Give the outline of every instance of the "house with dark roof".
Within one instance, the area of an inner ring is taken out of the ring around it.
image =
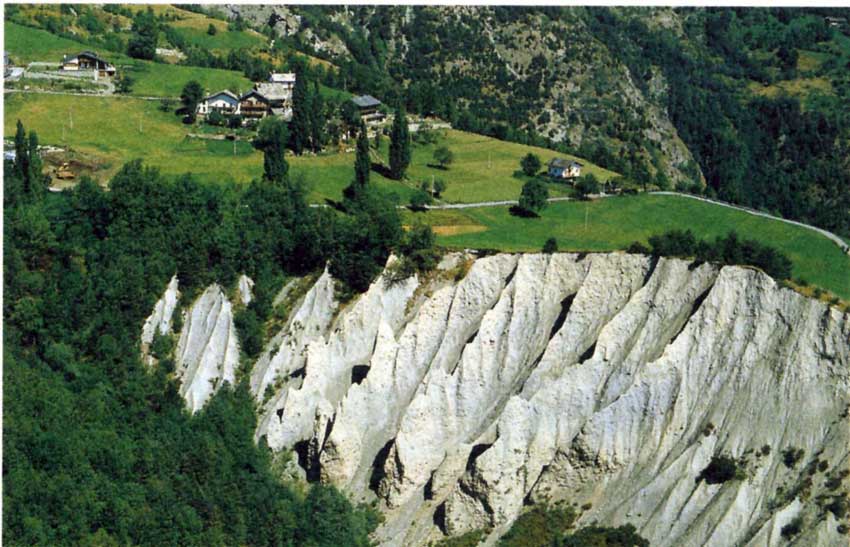
[[[100,57],[95,52],[89,51],[84,51],[76,55],[64,55],[61,62],[61,70],[74,71],[93,70],[100,76],[113,76],[117,70],[111,63]]]
[[[217,111],[222,114],[229,115],[240,114],[240,97],[226,89],[207,96],[198,104],[197,113],[201,115],[207,115],[214,111]]]
[[[579,177],[581,174],[582,164],[578,162],[561,158],[553,158],[548,164],[548,175],[553,178],[560,179],[571,179]]]
[[[351,101],[355,106],[364,122],[369,123],[376,123],[382,121],[386,116],[379,109],[382,104],[379,100],[370,95],[354,96]]]
[[[244,118],[255,119],[262,118],[271,113],[271,102],[267,97],[255,89],[252,89],[240,97],[239,102],[239,107],[240,113]]]

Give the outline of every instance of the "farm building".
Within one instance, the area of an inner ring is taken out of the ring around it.
[[[224,90],[205,97],[198,105],[197,114],[206,115],[214,111],[229,115],[236,114],[240,114],[240,97],[228,90]]]
[[[548,175],[553,178],[562,179],[570,179],[579,177],[581,174],[582,164],[578,162],[561,158],[553,158],[548,165]]]
[[[369,95],[355,96],[351,100],[352,102],[357,108],[361,118],[368,124],[382,121],[385,117],[384,113],[378,110],[382,103],[377,99]]]
[[[84,71],[89,70],[96,71],[97,75],[102,76],[113,76],[116,72],[115,67],[92,51],[84,51],[74,56],[68,55],[63,56],[61,63],[61,69],[67,71]]]

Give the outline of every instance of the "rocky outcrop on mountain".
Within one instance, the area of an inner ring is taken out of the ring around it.
[[[799,518],[802,544],[844,545],[838,526],[847,519],[838,501],[848,494],[850,319],[827,306],[783,288],[757,270],[621,254],[498,255],[471,260],[455,256],[425,280],[415,277],[395,284],[382,276],[358,300],[336,309],[325,273],[293,310],[293,316],[251,380],[257,399],[272,391],[255,434],[275,450],[293,449],[308,478],[336,483],[358,501],[378,500],[386,519],[375,536],[384,545],[422,545],[439,537],[489,528],[492,540],[504,532],[528,504],[560,500],[589,505],[578,523],[634,524],[653,545],[777,545],[784,527]],[[735,479],[710,484],[699,475],[719,455],[734,458],[738,471]],[[788,451],[800,454],[799,461],[786,465]],[[311,328],[295,327],[311,318]]]
[[[225,383],[233,383],[235,379],[235,372],[239,362],[239,347],[233,319],[232,305],[219,285],[215,284],[207,288],[190,307],[185,314],[184,323],[175,352],[176,376],[180,384],[179,392],[192,412],[199,410],[214,393],[218,389]]]
[[[521,110],[527,123],[508,122],[517,131],[531,130],[555,143],[563,142],[586,157],[601,143],[615,156],[637,154],[653,176],[658,169],[672,182],[701,182],[701,174],[692,153],[680,137],[668,111],[669,85],[657,65],[642,73],[631,73],[626,54],[601,36],[592,21],[602,14],[579,7],[565,7],[549,10],[522,10],[490,6],[425,6],[401,8],[371,7],[327,7],[302,13],[298,6],[227,6],[231,17],[238,13],[259,28],[270,22],[281,36],[294,36],[307,50],[340,65],[353,61],[368,64],[367,55],[384,55],[377,63],[405,67],[405,78],[415,73],[412,84],[434,84],[435,94],[461,80],[466,82],[454,106],[479,112],[493,109],[501,113],[514,109]],[[669,8],[631,10],[611,8],[611,16],[620,16],[622,25],[644,22],[651,28],[669,30],[687,47],[694,47],[683,33],[683,15]],[[371,52],[364,51],[362,43],[373,44]],[[364,90],[380,96],[380,89]],[[503,122],[512,119],[497,116]]]
[[[180,295],[178,288],[179,283],[177,277],[173,276],[166,289],[163,295],[156,303],[152,313],[146,320],[142,329],[141,340],[142,358],[145,363],[150,366],[156,363],[156,359],[149,353],[150,347],[156,334],[165,335],[171,332],[172,324],[172,317],[178,303]]]
[[[782,287],[758,270],[614,253],[606,254],[447,255],[435,272],[398,281],[389,270],[352,302],[338,304],[330,274],[290,282],[274,300],[290,313],[251,371],[250,387],[262,410],[255,435],[275,451],[292,450],[306,478],[334,483],[356,501],[376,502],[386,518],[374,536],[381,545],[419,545],[474,530],[489,530],[488,545],[505,532],[528,505],[564,500],[584,508],[578,523],[633,524],[652,545],[780,546],[792,532],[799,545],[845,545],[850,472],[850,316]],[[213,284],[188,310],[177,351],[181,391],[192,411],[199,409],[222,382],[232,381],[238,354],[229,304],[221,288]],[[720,479],[707,472],[721,457],[734,464],[734,472]],[[156,309],[150,324],[162,321]]]

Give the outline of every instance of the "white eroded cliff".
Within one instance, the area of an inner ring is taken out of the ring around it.
[[[219,285],[215,284],[207,288],[191,306],[185,314],[182,329],[175,353],[176,375],[180,384],[180,393],[184,398],[189,409],[193,412],[199,410],[219,387],[226,382],[233,383],[239,360],[239,348],[233,318],[232,305]]]
[[[153,365],[157,360],[149,354],[149,350],[156,334],[165,335],[171,332],[172,324],[172,317],[180,296],[177,277],[173,276],[161,298],[157,301],[151,314],[146,320],[142,329],[141,340],[142,358],[146,365]]]
[[[528,504],[563,499],[578,505],[591,504],[578,523],[632,524],[654,545],[781,545],[783,526],[799,518],[801,545],[847,545],[838,528],[848,518],[829,508],[850,490],[850,368],[850,317],[784,288],[758,271],[623,254],[499,255],[474,259],[452,254],[433,275],[391,283],[382,276],[364,294],[341,307],[334,301],[333,280],[326,272],[294,303],[284,328],[273,338],[252,371],[250,386],[262,409],[256,434],[274,450],[294,449],[309,478],[335,483],[356,500],[378,500],[386,518],[375,538],[384,545],[423,545],[432,540],[477,529],[491,529],[490,543],[506,530]],[[735,458],[741,471],[737,479],[714,485],[697,479],[713,457]],[[202,317],[217,318],[215,291],[211,287],[195,305]],[[185,365],[184,388],[209,384],[208,378]],[[198,408],[211,393],[199,388],[190,405]],[[793,449],[800,461],[786,466],[784,454]],[[296,291],[290,286],[280,293],[283,301]]]

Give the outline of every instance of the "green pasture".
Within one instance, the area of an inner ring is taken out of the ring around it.
[[[625,248],[634,241],[646,243],[649,236],[673,229],[690,229],[700,238],[712,239],[734,230],[743,238],[756,240],[784,251],[794,263],[793,275],[830,290],[845,300],[850,299],[850,258],[828,239],[810,230],[685,197],[641,195],[605,199],[588,202],[562,202],[549,204],[539,218],[522,218],[511,215],[507,207],[476,208],[459,211],[436,211],[424,213],[406,213],[406,223],[419,219],[434,226],[441,244],[454,248],[490,248],[514,251],[540,250],[548,237],[555,237],[561,250],[607,251]]]

